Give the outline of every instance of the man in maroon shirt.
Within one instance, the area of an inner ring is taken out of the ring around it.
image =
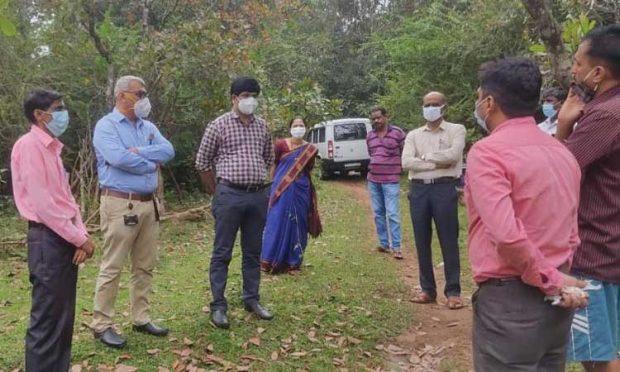
[[[575,54],[572,68],[573,84],[568,98],[559,112],[557,138],[564,141],[579,163],[582,173],[582,183],[578,216],[581,243],[574,257],[572,272],[576,275],[591,280],[593,287],[589,292],[589,302],[587,308],[577,311],[574,317],[568,353],[569,359],[582,362],[586,371],[620,371],[620,361],[617,354],[620,349],[620,198],[618,194],[620,190],[620,23],[593,30],[585,36]]]

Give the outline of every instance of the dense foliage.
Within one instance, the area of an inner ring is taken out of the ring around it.
[[[82,197],[92,196],[95,186],[90,139],[94,124],[113,104],[111,90],[114,80],[122,74],[135,74],[146,78],[154,107],[152,118],[176,146],[177,156],[164,172],[166,183],[179,193],[197,190],[197,178],[193,168],[194,155],[206,123],[230,108],[228,89],[231,78],[243,74],[257,75],[264,87],[260,109],[278,136],[286,135],[286,122],[295,115],[303,115],[311,125],[326,119],[344,116],[365,116],[370,106],[377,103],[385,104],[394,120],[408,129],[421,124],[421,97],[430,90],[440,90],[449,97],[448,119],[469,125],[472,140],[476,138],[472,116],[477,71],[481,62],[505,55],[530,55],[539,59],[550,85],[554,77],[544,39],[521,1],[447,0],[244,0],[96,0],[0,0],[0,169],[8,169],[11,145],[28,128],[20,109],[23,97],[33,87],[47,87],[63,92],[71,113],[71,128],[61,139],[67,144],[65,158],[67,167],[74,170],[74,186]],[[549,7],[558,23],[565,28],[563,36],[568,54],[583,33],[595,25],[618,22],[617,1],[597,1],[595,6],[580,0],[541,0],[527,2]],[[8,193],[7,171],[0,172],[0,193]]]

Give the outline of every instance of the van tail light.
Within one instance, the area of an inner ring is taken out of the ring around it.
[[[334,155],[334,150],[333,141],[331,140],[329,140],[327,144],[327,155],[328,159],[333,159]]]

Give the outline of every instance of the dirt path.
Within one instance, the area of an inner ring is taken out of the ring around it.
[[[383,350],[386,357],[386,367],[391,371],[472,371],[471,352],[471,332],[472,316],[470,302],[470,293],[465,292],[462,296],[466,304],[465,308],[458,310],[450,310],[446,307],[445,298],[438,298],[438,304],[425,305],[415,304],[410,302],[414,320],[413,326],[391,341],[386,345],[377,345],[377,349]],[[417,259],[411,234],[403,234],[403,248],[404,260],[399,262],[401,278],[410,290],[410,299],[419,289]],[[357,178],[344,178],[336,181],[336,184],[352,193],[368,211],[369,226],[374,226],[371,207],[365,182]],[[435,267],[435,275],[439,289],[443,288],[444,284],[443,267]],[[408,219],[402,219],[402,225],[410,223]],[[400,208],[408,208],[405,204]],[[386,255],[386,260],[392,258]]]

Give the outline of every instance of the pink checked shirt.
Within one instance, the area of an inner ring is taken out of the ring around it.
[[[508,120],[503,123],[486,138],[477,142],[468,153],[467,162],[465,195],[469,220],[468,247],[475,282],[480,283],[492,278],[520,277],[524,283],[540,288],[545,294],[556,294],[563,285],[563,278],[558,268],[566,264],[570,265],[574,253],[579,243],[577,221],[581,173],[578,163],[570,152],[559,141],[539,130],[532,116]]]
[[[82,220],[79,208],[71,192],[67,177],[60,156],[63,146],[61,142],[33,124],[30,131],[19,139],[13,147],[11,157],[11,166],[13,190],[16,205],[22,217],[27,220],[37,222],[45,225],[70,243],[77,247],[82,246],[87,240],[87,231]]]

